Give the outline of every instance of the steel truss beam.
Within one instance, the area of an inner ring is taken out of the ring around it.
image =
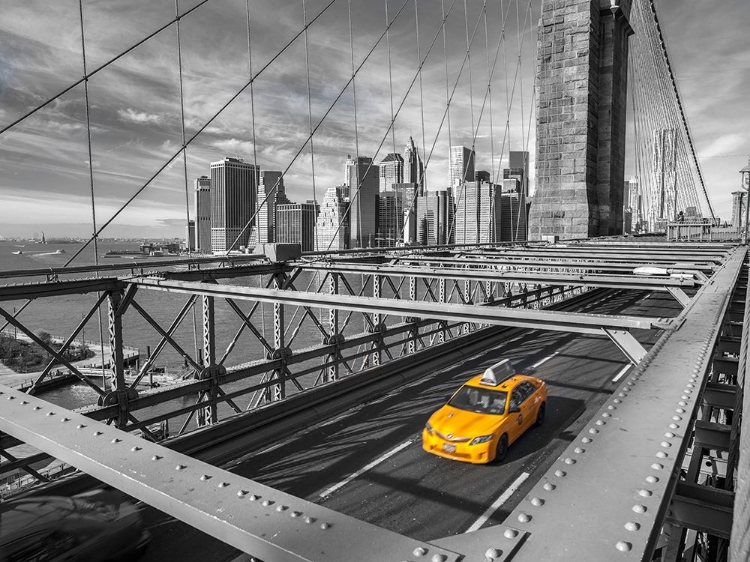
[[[588,334],[601,335],[604,328],[616,330],[666,328],[672,324],[668,319],[623,316],[570,313],[555,311],[485,307],[444,303],[411,302],[394,299],[378,299],[341,295],[333,296],[315,293],[271,290],[248,287],[228,286],[164,280],[155,278],[135,278],[128,281],[144,288],[177,293],[196,294],[226,298],[253,300],[294,305],[318,307],[369,313],[380,313],[440,320],[448,320]]]

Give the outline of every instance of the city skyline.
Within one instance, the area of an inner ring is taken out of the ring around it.
[[[737,117],[744,109],[741,93],[750,87],[750,64],[740,38],[743,3],[733,0],[718,12],[697,1],[664,0],[658,4],[660,21],[670,48],[670,57],[693,132],[699,131],[696,148],[717,215],[730,221],[732,193],[739,187],[739,172],[750,154],[750,137]],[[105,222],[180,145],[179,101],[174,34],[165,33],[90,80],[93,158],[97,224]],[[299,40],[281,59],[283,71],[270,69],[256,85],[257,110],[269,116],[257,123],[256,146],[249,131],[249,97],[245,94],[188,149],[186,179],[181,156],[174,160],[143,194],[106,229],[101,236],[133,236],[147,228],[151,236],[180,236],[186,225],[185,207],[191,205],[193,180],[204,173],[200,166],[218,156],[240,156],[265,168],[284,170],[305,137],[308,123],[304,69],[299,60],[304,53]],[[5,164],[0,186],[0,234],[29,236],[40,228],[60,236],[91,236],[91,206],[82,86],[78,86],[0,141],[0,155]],[[80,35],[77,25],[78,11],[32,1],[5,11],[0,30],[8,40],[5,90],[1,93],[0,126],[4,126],[80,75]],[[214,11],[196,10],[196,20],[183,20],[186,126],[188,139],[242,81],[248,46],[243,32],[244,4],[228,2]],[[120,20],[114,19],[111,6],[85,5],[89,64],[92,69],[173,16],[174,5],[119,3]],[[349,55],[345,14],[337,13],[309,31],[312,59],[313,117],[321,116],[348,67],[331,62]],[[387,80],[382,80],[387,54],[380,48],[369,71],[357,78],[360,152],[379,162],[393,149],[389,137],[378,154],[375,150],[390,121]],[[424,70],[426,135],[422,136],[417,92],[412,92],[395,126],[396,153],[407,135],[413,136],[419,152],[429,154],[441,115],[445,84],[442,56],[430,59]],[[315,181],[318,201],[336,181],[340,155],[351,151],[354,143],[351,95],[316,136]],[[294,4],[260,1],[252,23],[258,68],[268,61],[270,52],[291,37],[301,26],[301,15]],[[404,92],[397,82],[413,75],[413,13],[391,32],[395,99]],[[472,145],[467,85],[463,80],[451,105],[452,144]],[[380,31],[365,23],[380,20],[382,6],[359,5],[353,22],[360,44],[355,48],[358,60]],[[288,171],[291,199],[312,200],[309,150]],[[448,133],[443,129],[427,167],[427,189],[440,189],[448,160]],[[520,142],[525,133],[517,99],[511,117],[511,136],[503,151],[527,149]],[[211,31],[226,23],[238,37],[227,39],[225,54],[210,45]],[[477,136],[477,154],[490,159],[486,116]],[[495,166],[507,167],[498,154],[504,131],[496,108]],[[434,12],[419,15],[427,37],[436,28]],[[529,128],[530,182],[534,183],[534,129]],[[455,77],[462,55],[459,48],[448,60],[450,76]],[[531,50],[538,12],[533,11],[531,30],[524,28],[524,39]],[[522,67],[525,91],[530,91],[533,62]],[[463,17],[448,20],[454,30],[463,26]],[[480,89],[479,68],[474,76],[475,99]],[[705,96],[704,78],[711,78],[711,96]],[[507,40],[514,45],[517,30],[510,28]],[[479,157],[476,169],[492,168]],[[195,3],[184,2],[180,10],[190,9]],[[633,175],[632,166],[626,166],[626,179]],[[310,14],[322,7],[310,2]],[[475,17],[477,6],[470,6],[469,17]],[[497,22],[497,13],[488,13],[489,20]],[[265,32],[273,27],[278,38]],[[499,94],[494,105],[503,106]],[[714,41],[719,32],[725,40]]]

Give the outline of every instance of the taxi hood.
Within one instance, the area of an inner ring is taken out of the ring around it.
[[[456,437],[466,437],[471,438],[490,434],[494,432],[502,422],[505,416],[501,415],[493,415],[473,412],[453,407],[449,405],[445,405],[437,411],[430,417],[429,422],[433,429],[444,435],[450,434]]]

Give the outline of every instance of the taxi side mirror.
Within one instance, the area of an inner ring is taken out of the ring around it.
[[[509,412],[510,413],[520,413],[520,407],[510,407]]]

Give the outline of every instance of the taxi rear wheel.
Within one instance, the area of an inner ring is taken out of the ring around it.
[[[540,406],[537,413],[537,417],[534,425],[535,427],[539,427],[543,425],[544,420],[546,411],[546,404],[543,402]]]
[[[495,462],[500,462],[504,460],[507,454],[508,450],[508,438],[507,434],[503,434],[499,440],[496,449]]]

